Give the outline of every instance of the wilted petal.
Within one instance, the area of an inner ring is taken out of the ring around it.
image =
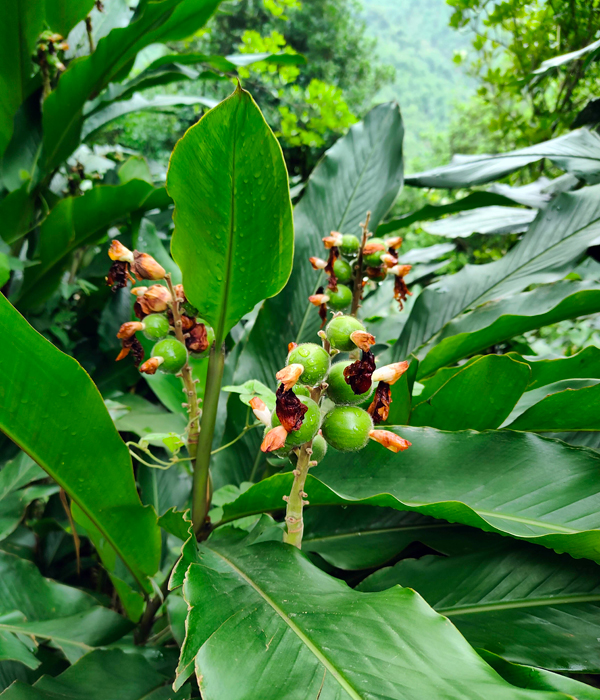
[[[400,310],[403,310],[405,302],[408,296],[412,296],[412,292],[409,291],[403,276],[399,275],[395,277],[394,290],[394,298],[398,301]]]
[[[277,380],[283,383],[284,389],[285,391],[289,391],[297,382],[304,371],[304,366],[298,363],[293,363],[280,370],[276,375]]]
[[[108,251],[109,258],[114,261],[129,262],[131,265],[134,261],[134,253],[127,248],[116,239],[112,241]]]
[[[271,426],[271,413],[267,407],[263,400],[258,397],[253,397],[249,402],[255,416],[258,420],[266,426]]]
[[[281,425],[270,430],[265,436],[261,445],[261,451],[267,453],[280,449],[284,447],[288,434],[284,427]]]
[[[291,389],[287,391],[282,383],[277,390],[276,395],[276,414],[281,424],[288,433],[294,431],[299,430],[304,420],[304,416],[308,409],[306,405],[302,403],[296,394]]]
[[[321,293],[322,294],[316,294],[309,296],[309,302],[315,306],[319,307],[320,306],[327,303],[329,300],[329,296],[325,294]]]
[[[327,261],[317,257],[310,257],[309,260],[313,269],[318,270],[324,270],[327,265]]]
[[[206,351],[209,347],[207,331],[205,324],[196,324],[190,329],[188,337],[184,338],[186,346],[191,353],[200,354]],[[182,317],[182,320],[188,317]]]
[[[397,256],[393,255],[389,252],[382,255],[381,258],[382,263],[387,267],[390,268],[394,267],[398,262]]]
[[[391,238],[385,240],[386,243],[389,248],[398,249],[402,245],[403,239],[402,237],[395,237]]]
[[[298,343],[297,343],[293,341],[289,343],[288,344],[288,353],[289,353],[298,346]]]
[[[390,273],[400,277],[405,277],[409,273],[412,268],[412,265],[405,265],[397,264],[390,268],[389,271]]]
[[[127,339],[134,335],[135,333],[144,329],[144,324],[140,322],[127,322],[122,324],[117,334],[117,338],[122,339]]]
[[[127,262],[117,261],[113,262],[105,279],[107,286],[110,286],[113,292],[121,288],[126,287],[128,279],[130,278]]]
[[[387,449],[395,453],[408,449],[412,445],[409,441],[402,438],[391,431],[374,429],[369,432],[369,437],[380,444]]]
[[[136,250],[133,254],[134,260],[131,265],[132,271],[138,279],[158,280],[163,279],[166,273],[165,269],[150,255]]]
[[[133,355],[136,368],[144,358],[144,350],[140,342],[134,334],[131,337],[122,339],[122,348],[115,361],[120,361],[129,355],[130,351]]]
[[[364,255],[371,255],[377,252],[386,250],[386,246],[384,244],[377,242],[367,242],[364,247],[363,250]]]
[[[335,246],[337,247],[341,246],[343,239],[343,235],[339,232],[332,231],[329,236],[322,238],[325,248],[329,249]]]
[[[375,369],[375,360],[372,353],[363,351],[361,359],[353,363],[345,368],[343,373],[346,382],[351,388],[356,395],[363,394],[370,390],[372,383],[372,375]]]
[[[159,357],[153,357],[148,360],[142,364],[140,368],[139,367],[140,372],[152,375],[155,374],[159,367],[164,361],[164,358],[157,356]]]
[[[365,331],[358,330],[351,333],[350,337],[354,344],[362,350],[366,352],[369,352],[372,345],[376,343],[375,337],[371,334]]]
[[[142,296],[138,297],[138,301],[144,313],[147,314],[165,311],[168,305],[171,301],[171,295],[168,289],[161,285],[151,285]]]
[[[367,410],[376,425],[388,419],[390,405],[392,401],[390,385],[384,382],[379,382],[375,394],[374,398]]]
[[[395,363],[378,368],[374,371],[372,378],[373,381],[381,381],[389,384],[393,384],[408,370],[409,364],[406,360],[401,362]]]

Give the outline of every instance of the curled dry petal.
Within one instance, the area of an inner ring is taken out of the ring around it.
[[[394,286],[394,298],[398,301],[400,310],[404,309],[404,303],[408,296],[412,296],[412,292],[409,291],[405,281],[402,276],[396,276]]]
[[[385,244],[377,242],[367,242],[364,247],[363,250],[364,255],[371,255],[379,251],[387,250]]]
[[[369,352],[372,345],[374,345],[376,342],[375,336],[365,331],[358,330],[351,333],[350,336],[351,340],[362,350],[366,352]]]
[[[319,307],[320,306],[327,303],[329,300],[329,295],[322,293],[316,294],[309,296],[309,302],[315,306]]]
[[[356,395],[363,394],[370,390],[372,383],[372,375],[375,370],[375,360],[372,353],[363,351],[362,358],[348,366],[344,370],[344,377],[346,382],[351,388]]]
[[[389,248],[398,249],[402,245],[403,239],[402,237],[395,237],[387,239],[386,238],[386,243]]]
[[[381,260],[387,268],[393,268],[398,262],[398,257],[388,252],[381,256]]]
[[[117,334],[117,338],[122,339],[127,339],[134,335],[136,332],[144,330],[144,324],[140,322],[127,322],[122,324]]]
[[[276,414],[281,424],[288,433],[299,430],[304,420],[304,416],[308,409],[306,405],[302,403],[296,394],[291,389],[287,391],[282,383],[277,390],[276,395]]]
[[[184,303],[186,300],[186,298],[183,285],[182,284],[178,284],[174,286],[174,289],[177,300],[181,303]]]
[[[270,430],[265,436],[261,445],[261,451],[267,453],[280,449],[284,446],[287,438],[287,432],[284,427],[281,425]]]
[[[384,382],[380,382],[376,390],[374,398],[372,402],[367,410],[376,425],[388,419],[390,405],[392,401],[390,385]]]
[[[403,265],[397,264],[390,268],[389,271],[390,273],[400,277],[405,277],[409,273],[412,268],[412,265]]]
[[[109,258],[114,261],[126,262],[130,264],[134,262],[134,253],[127,248],[116,239],[112,241],[108,251]]]
[[[297,382],[304,371],[304,366],[298,363],[293,363],[280,370],[276,375],[277,380],[283,383],[284,389],[285,391],[289,391]]]
[[[329,256],[326,264],[325,271],[329,277],[328,284],[328,288],[333,290],[337,292],[337,279],[334,272],[334,264],[336,260],[340,257],[340,252],[338,246],[332,246],[330,249]]]
[[[263,400],[258,397],[253,397],[249,402],[255,416],[258,420],[266,426],[271,426],[271,413],[267,407]]]
[[[298,346],[298,343],[297,343],[293,341],[288,344],[288,353],[289,353]]]
[[[395,363],[378,368],[376,370],[373,374],[372,379],[374,381],[381,381],[389,384],[393,384],[408,370],[409,364],[406,360],[401,362]]]
[[[192,353],[200,354],[205,352],[209,347],[207,331],[205,324],[196,324],[190,329],[188,337],[185,338],[185,343],[188,350]],[[185,317],[182,317],[182,322],[183,320]]]
[[[156,356],[149,359],[141,365],[140,369],[139,367],[140,372],[151,375],[155,374],[159,367],[164,361],[163,357]]]
[[[369,437],[391,451],[395,453],[408,449],[413,444],[390,431],[375,429],[369,432]]]
[[[165,311],[167,308],[169,302],[171,302],[171,296],[167,288],[161,285],[151,285],[143,295],[138,297],[138,301],[144,313],[147,314]]]
[[[330,235],[326,237],[322,238],[325,248],[329,249],[335,246],[338,247],[342,244],[343,239],[343,235],[339,232],[331,231]]]
[[[317,257],[311,257],[310,256],[309,261],[314,270],[324,270],[327,265],[327,261]]]
[[[131,293],[137,297],[143,296],[147,291],[149,287],[143,286],[138,286],[131,289]]]
[[[133,355],[136,368],[144,358],[144,350],[140,342],[134,334],[131,337],[122,339],[122,348],[115,361],[120,361],[129,355],[130,351]]]
[[[111,266],[108,274],[106,278],[106,284],[111,287],[113,292],[121,288],[126,287],[128,279],[129,279],[128,262],[114,261]]]
[[[150,255],[136,250],[133,254],[134,261],[131,264],[132,271],[138,279],[159,280],[164,278],[166,273],[165,269]]]
[[[197,325],[205,325],[203,324],[197,324],[196,319],[192,318],[186,314],[182,313],[181,315],[182,331],[185,333],[191,332]]]

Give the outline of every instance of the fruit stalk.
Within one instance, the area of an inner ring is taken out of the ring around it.
[[[356,266],[355,267],[355,273],[353,293],[350,315],[356,316],[359,308],[362,295],[363,285],[363,253],[369,234],[368,230],[371,213],[369,210],[366,215],[365,222],[361,224],[362,232],[362,237]]]
[[[312,440],[300,448],[296,467],[293,472],[294,479],[290,495],[286,498],[287,504],[285,521],[287,528],[284,534],[284,542],[301,549],[304,528],[303,517],[303,507],[308,503],[304,499],[307,495],[304,490],[312,453]]]

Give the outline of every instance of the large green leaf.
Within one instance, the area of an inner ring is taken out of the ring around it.
[[[392,205],[402,184],[403,164],[402,152],[403,128],[400,112],[396,103],[378,105],[367,114],[363,122],[355,125],[328,151],[310,176],[302,198],[294,212],[296,239],[293,271],[285,288],[278,296],[265,302],[257,318],[240,358],[232,383],[239,385],[254,378],[273,388],[275,373],[285,364],[288,342],[315,342],[320,320],[316,309],[308,302],[308,298],[322,281],[307,259],[323,251],[322,237],[334,230],[359,234],[359,223],[364,220],[367,210],[371,210],[371,229],[375,227]],[[259,449],[260,437],[253,431],[231,448],[215,456],[215,481],[217,485],[246,480],[264,457]],[[235,395],[228,400],[227,426],[223,438],[224,444],[236,438],[244,424],[246,409]]]
[[[543,74],[553,69],[561,66],[569,62],[591,54],[594,56],[600,52],[600,40],[598,40],[578,50],[564,54],[556,56],[550,59],[543,61],[539,68],[534,71],[534,74],[539,75]]]
[[[365,699],[421,700],[425,698],[511,700],[563,698],[559,695],[522,690],[509,685],[493,672],[445,619],[435,614],[413,590],[398,588],[374,594],[359,593],[313,566],[296,548],[273,541],[258,541],[269,533],[250,534],[231,528],[201,548],[200,562],[189,566],[183,592],[189,607],[186,639],[183,645],[176,688],[195,668],[204,700],[230,700],[251,696],[269,700],[302,700],[319,696],[320,700]]]
[[[588,346],[575,355],[568,357],[535,361],[528,361],[531,369],[531,378],[528,391],[559,381],[572,378],[593,378],[600,379],[600,348],[593,346]]]
[[[249,93],[238,87],[232,95],[208,113],[178,142],[171,157],[166,187],[175,204],[172,254],[182,271],[187,296],[214,329],[218,348],[232,327],[262,299],[274,296],[283,288],[290,274],[293,254],[293,223],[286,168],[280,146]]]
[[[219,4],[219,0],[162,0],[158,2],[145,3],[143,14],[125,27],[114,29],[100,41],[92,54],[71,63],[60,79],[57,87],[44,102],[43,124],[44,128],[44,154],[46,171],[50,171],[60,164],[75,148],[79,141],[83,119],[83,109],[86,101],[92,96],[97,94],[124,69],[128,70],[137,53],[143,48],[153,43],[185,38],[202,26]]]
[[[94,0],[46,0],[45,5],[45,20],[51,30],[60,34],[66,37],[75,25],[86,17],[94,5]]]
[[[542,286],[534,290],[496,301],[488,301],[473,311],[449,322],[417,355],[421,359],[418,378],[428,377],[441,367],[452,364],[465,357],[479,352],[520,334],[567,319],[590,314],[600,311],[600,284],[592,282],[579,282],[562,281]]]
[[[422,226],[425,231],[431,234],[448,238],[463,238],[468,237],[474,233],[499,235],[526,231],[529,225],[536,218],[537,210],[500,206],[487,206],[451,216]]]
[[[573,174],[589,183],[597,183],[600,178],[600,136],[586,129],[578,129],[552,140],[503,154],[463,156],[448,165],[406,177],[406,184],[417,187],[453,189],[479,185],[502,178],[520,168],[546,158],[560,168]]]
[[[44,578],[34,564],[11,554],[0,551],[1,596],[0,601],[0,634],[13,639],[15,635],[25,635],[49,640],[63,651],[72,663],[95,646],[108,644],[119,639],[131,629],[131,625],[127,620],[99,604],[96,598],[78,589]]]
[[[447,322],[468,309],[522,290],[531,285],[560,279],[574,262],[582,255],[592,241],[600,235],[600,186],[594,186],[572,193],[563,193],[545,210],[541,211],[526,236],[499,261],[483,265],[467,266],[455,275],[447,276],[431,285],[420,294],[413,307],[409,318],[393,350],[394,357],[398,359],[407,355],[440,331]]]
[[[0,104],[0,156],[4,153],[13,133],[13,121],[19,107],[28,94],[28,85],[33,67],[31,57],[35,48],[36,41],[43,28],[45,0],[6,0],[3,4],[3,14],[0,32],[0,93],[2,97]]]
[[[415,398],[410,420],[411,425],[422,426],[426,425],[446,430],[461,430],[469,428],[476,430],[498,428],[507,417],[525,390],[530,378],[530,367],[523,362],[519,362],[506,355],[488,355],[468,364],[455,373],[433,393],[423,399]]]
[[[98,391],[87,374],[75,360],[61,352],[34,330],[4,298],[0,295],[0,326],[3,342],[0,351],[0,428],[60,484],[98,529],[142,586],[148,586],[147,578],[157,571],[160,552],[160,533],[153,509],[142,507],[135,486],[130,456],[115,428]]]
[[[311,470],[305,487],[311,506],[361,503],[416,511],[430,516],[528,540],[572,555],[600,561],[600,485],[597,477],[600,466],[600,454],[592,450],[577,448],[532,434],[509,431],[463,432],[449,433],[433,429],[402,426],[393,429],[413,444],[406,452],[396,455],[372,443],[359,453],[335,453],[332,449],[320,464]],[[268,478],[254,486],[224,508],[224,521],[251,514],[282,509],[282,496],[290,494],[293,477],[290,473]]]
[[[600,659],[597,652],[600,633],[600,568],[593,562],[575,561],[567,555],[560,555],[524,543],[506,542],[491,550],[452,557],[426,556],[419,559],[405,559],[394,566],[376,572],[359,584],[358,589],[364,591],[381,591],[398,584],[416,589],[436,611],[450,618],[472,645],[500,655],[511,661],[560,671],[597,673],[600,668]]]
[[[128,653],[118,649],[94,651],[56,677],[44,675],[31,686],[17,680],[0,696],[5,700],[55,700],[62,698],[73,700],[133,700],[186,700],[189,696],[189,688],[185,688],[176,694],[172,691],[168,677],[159,672],[140,654]],[[556,700],[565,698],[561,694]]]
[[[109,226],[118,220],[139,209],[154,190],[151,184],[142,180],[133,180],[125,184],[117,186],[101,186],[93,188],[81,196],[63,198],[51,212],[40,228],[39,242],[36,254],[39,264],[28,268],[25,272],[23,283],[13,300],[22,308],[40,306],[54,290],[74,250],[83,245],[91,243],[101,236]]]
[[[513,430],[523,430],[537,432],[577,431],[600,431],[600,382],[593,385],[574,390],[570,388],[552,393],[525,411],[506,427]]]

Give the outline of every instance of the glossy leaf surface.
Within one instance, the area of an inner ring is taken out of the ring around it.
[[[157,570],[160,551],[160,535],[155,515],[150,508],[143,508],[136,492],[130,456],[115,428],[98,391],[87,374],[75,360],[62,353],[33,329],[4,298],[0,296],[0,330],[5,341],[0,350],[0,428],[54,478],[93,522],[142,585]]]
[[[530,223],[536,218],[537,210],[500,206],[489,206],[451,216],[432,223],[424,224],[423,229],[433,235],[443,236],[449,238],[466,238],[474,233],[499,235],[526,231]]]
[[[250,94],[238,87],[233,94],[204,116],[177,144],[171,157],[166,188],[175,202],[172,254],[182,271],[186,295],[215,330],[217,346],[221,343],[231,328],[262,299],[274,296],[283,288],[290,274],[293,254],[293,223],[286,168],[280,146]]]

